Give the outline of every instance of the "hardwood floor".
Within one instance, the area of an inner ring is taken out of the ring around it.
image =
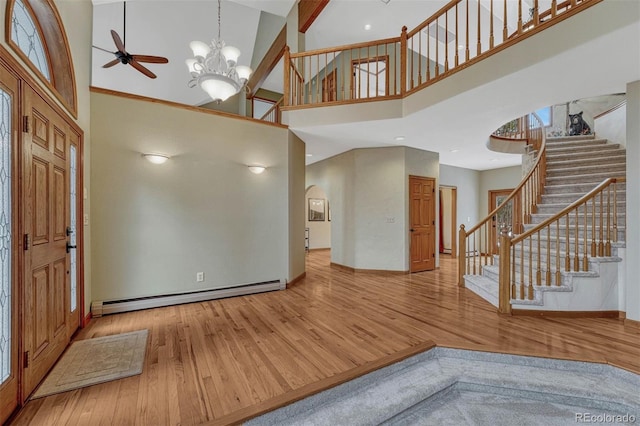
[[[329,251],[315,251],[307,255],[307,276],[296,285],[284,291],[113,315],[95,319],[76,338],[83,339],[148,328],[150,332],[144,369],[141,375],[30,401],[14,421],[16,425],[167,425],[232,424],[334,385],[437,345],[458,348],[608,363],[640,373],[640,330],[615,319],[583,319],[498,316],[494,307],[471,292],[456,286],[456,261],[444,256],[439,270],[409,275],[353,273],[330,267]]]

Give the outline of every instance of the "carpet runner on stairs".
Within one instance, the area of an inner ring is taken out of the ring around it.
[[[531,223],[523,225],[526,232],[551,217],[592,190],[605,179],[612,177],[624,177],[626,173],[626,151],[619,144],[611,143],[604,139],[598,139],[592,136],[547,138],[546,146],[547,172],[543,194],[535,212],[531,216]],[[564,262],[560,262],[561,282],[556,282],[556,264],[553,260],[549,266],[546,262],[547,242],[546,238],[541,237],[540,269],[546,274],[547,269],[552,272],[552,286],[536,286],[534,300],[512,299],[512,304],[524,308],[544,309],[544,293],[553,292],[571,293],[575,290],[574,279],[609,280],[616,267],[610,265],[621,261],[618,250],[624,248],[626,209],[626,185],[622,183],[617,185],[617,200],[616,205],[618,233],[613,239],[611,257],[591,257],[588,253],[589,270],[584,272],[566,271]],[[485,265],[480,267],[479,275],[465,275],[465,286],[498,307],[498,284],[499,260],[496,254],[493,258],[493,265]],[[554,253],[559,243],[561,258],[565,257],[567,228],[564,222],[558,228],[560,234],[557,239],[555,226],[550,231],[551,236],[549,243]],[[579,258],[584,259],[585,236],[587,248],[592,238],[591,229],[586,232],[579,228],[578,234]],[[529,248],[525,247],[522,254],[517,250],[516,274],[520,275],[520,267],[528,266]],[[574,256],[575,216],[569,220],[570,254]],[[577,219],[580,223],[584,223],[586,213],[580,208]],[[587,206],[587,220],[590,220],[592,206]],[[533,238],[536,243],[532,249],[537,252],[537,239]],[[601,297],[612,298],[612,294]],[[595,232],[600,232],[597,224]],[[606,278],[601,277],[605,271]]]

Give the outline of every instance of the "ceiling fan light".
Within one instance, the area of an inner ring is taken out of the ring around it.
[[[238,75],[238,77],[242,80],[247,81],[252,73],[252,69],[250,67],[241,65],[236,67],[236,71]]]
[[[200,41],[192,41],[189,45],[193,52],[193,55],[196,57],[200,56],[200,57],[204,58],[208,55],[211,50],[209,46],[205,43]]]
[[[232,66],[236,64],[239,57],[241,53],[240,50],[232,46],[226,46],[221,49],[221,53],[225,58],[228,63],[230,62]]]

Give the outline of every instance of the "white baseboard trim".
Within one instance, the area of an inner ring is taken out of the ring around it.
[[[103,301],[93,301],[91,304],[91,313],[92,317],[100,317],[104,315],[168,306],[211,300],[230,297],[253,294],[286,289],[286,280],[275,280],[266,282],[216,289],[206,290],[186,293],[163,295],[130,299]]]

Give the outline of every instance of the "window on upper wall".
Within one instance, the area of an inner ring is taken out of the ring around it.
[[[47,81],[51,82],[51,76],[46,54],[41,35],[30,12],[25,4],[20,0],[15,0],[11,21],[11,39],[38,70],[45,77]]]
[[[253,100],[253,118],[262,119],[265,114],[277,103],[271,100],[254,97]]]
[[[69,44],[60,15],[53,0],[7,0],[5,38],[8,45],[24,63],[53,94],[73,116],[77,119],[77,98],[74,69]]]
[[[552,110],[551,105],[547,107],[541,108],[535,111],[536,115],[542,120],[544,128],[545,127],[550,127],[552,124]]]

